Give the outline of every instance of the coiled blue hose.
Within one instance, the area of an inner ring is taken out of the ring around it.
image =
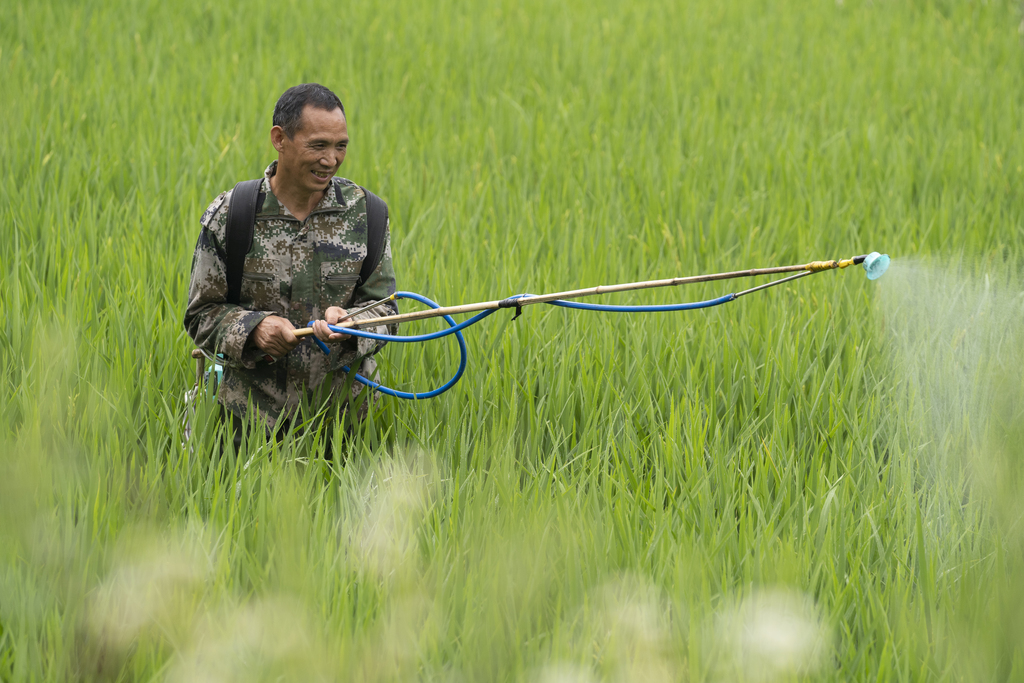
[[[461,379],[468,362],[468,353],[464,337],[461,332],[499,310],[491,309],[482,312],[458,324],[449,314],[442,317],[450,327],[433,333],[409,336],[378,334],[356,329],[327,325],[332,332],[349,334],[353,336],[398,343],[424,342],[454,334],[459,345],[460,359],[458,370],[450,380],[440,387],[426,392],[405,392],[389,388],[356,373],[355,380],[378,391],[398,398],[418,400],[435,397],[447,391]],[[640,306],[623,306],[582,303],[562,300],[547,302],[552,305],[579,310],[622,313],[637,312],[667,312],[702,309],[720,305],[736,299],[736,294],[731,293],[718,298],[699,302],[676,304]],[[395,299],[412,299],[435,309],[441,307],[437,303],[421,295],[411,292],[400,291],[395,294]],[[314,336],[314,340],[325,353],[330,353],[329,348],[320,340]],[[520,294],[509,298],[515,299],[533,296],[529,294]],[[352,372],[348,366],[342,366],[346,372]]]

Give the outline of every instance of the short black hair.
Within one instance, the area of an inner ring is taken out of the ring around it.
[[[344,106],[336,94],[329,89],[317,83],[308,83],[291,87],[282,94],[275,106],[272,123],[276,126],[280,126],[288,137],[292,138],[300,128],[302,112],[307,105],[326,111],[332,111],[337,108],[341,109],[343,115],[345,115]]]

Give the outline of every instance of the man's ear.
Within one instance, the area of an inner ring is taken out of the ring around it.
[[[272,127],[270,134],[271,141],[273,146],[279,153],[283,151],[283,146],[286,135],[283,129],[279,126],[276,125]]]

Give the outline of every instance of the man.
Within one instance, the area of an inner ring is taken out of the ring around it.
[[[320,408],[325,400],[340,400],[344,407],[363,387],[340,369],[346,365],[368,377],[377,369],[372,356],[383,344],[371,340],[330,332],[326,324],[335,324],[351,308],[389,296],[397,290],[391,258],[389,229],[385,231],[384,247],[379,263],[366,280],[360,283],[360,271],[367,254],[367,204],[365,192],[349,180],[334,177],[346,155],[349,138],[343,104],[333,92],[317,83],[288,88],[276,103],[270,137],[279,157],[265,170],[261,191],[266,197],[257,209],[252,244],[245,257],[238,305],[227,302],[226,224],[233,191],[221,193],[203,214],[199,239],[195,250],[184,326],[196,345],[209,356],[222,355],[225,372],[216,396],[236,426],[236,443],[240,442],[240,427],[250,405],[269,429],[294,418],[301,404]],[[296,338],[294,331],[315,319],[314,332],[332,351],[326,356],[310,337]],[[398,312],[392,303],[353,316],[356,321]],[[380,326],[369,331],[394,334],[397,328]],[[368,402],[362,397],[360,414],[365,416]]]

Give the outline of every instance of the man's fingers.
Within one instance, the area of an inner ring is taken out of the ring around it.
[[[314,333],[319,340],[324,341],[328,341],[330,336],[330,332],[325,322],[321,320],[315,320],[312,325]]]
[[[330,333],[329,341],[338,341],[346,339],[350,337],[350,335],[343,333],[339,333],[328,330]]]
[[[340,338],[340,336],[332,332],[325,321],[321,320],[318,320],[313,323],[314,334],[322,341],[335,341]]]
[[[256,327],[254,341],[257,347],[272,356],[279,357],[285,355],[299,343],[299,339],[294,334],[294,327],[290,321],[284,318],[276,316],[268,316]]]
[[[346,334],[333,332],[328,326],[328,322],[324,320],[318,320],[313,322],[312,326],[314,333],[321,341],[328,342],[333,342],[340,341],[350,336]]]
[[[324,316],[326,323],[332,325],[337,324],[340,319],[346,315],[346,310],[336,306],[331,306],[326,309]]]

